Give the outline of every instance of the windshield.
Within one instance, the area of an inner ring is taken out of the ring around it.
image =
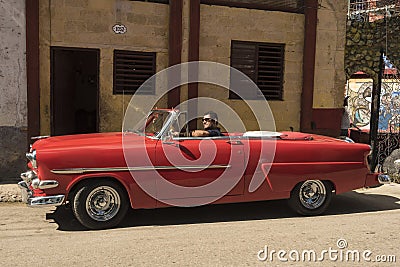
[[[150,112],[148,116],[144,118],[141,122],[139,122],[133,130],[133,132],[140,134],[142,134],[148,136],[157,136],[161,131],[167,122],[171,114],[169,111],[159,110],[155,110],[151,112]]]

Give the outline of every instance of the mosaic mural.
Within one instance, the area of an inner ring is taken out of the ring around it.
[[[399,138],[400,134],[400,80],[396,79],[384,79],[382,82],[378,125],[377,148],[377,164],[383,164],[385,158],[391,154],[393,150],[400,148],[400,142]],[[371,113],[371,106],[373,82],[372,79],[353,79],[349,81],[347,90],[348,100],[348,108],[352,123],[364,131],[369,132]]]
[[[373,83],[372,79],[370,80],[362,80],[354,82],[349,81],[349,87],[347,91],[348,101],[348,106],[350,118],[351,122],[355,125],[360,128],[364,128],[369,129],[371,113],[371,107],[372,91]]]
[[[380,104],[378,130],[380,132],[400,132],[400,81],[391,79],[393,80],[386,80],[382,83]],[[372,92],[373,83],[372,80],[358,81],[349,84],[349,87],[347,91],[349,107],[349,113],[351,117],[351,120],[357,127],[369,129],[370,124]]]

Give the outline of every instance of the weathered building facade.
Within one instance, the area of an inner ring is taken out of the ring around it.
[[[0,176],[4,181],[16,176],[16,170],[25,168],[26,160],[24,155],[27,148],[27,95],[26,84],[25,31],[25,0],[1,0],[0,3],[0,149],[1,153],[0,158]]]
[[[301,128],[302,94],[307,94],[312,101],[307,108],[337,108],[341,105],[343,88],[345,77],[343,70],[346,21],[346,3],[339,4],[324,0],[319,7],[316,1],[292,1],[296,12],[288,12],[259,9],[264,6],[255,4],[268,1],[171,1],[171,4],[139,1],[105,0],[63,1],[62,0],[40,1],[40,100],[40,134],[51,134],[56,111],[52,105],[52,99],[58,101],[51,81],[57,74],[52,55],[57,58],[57,49],[65,48],[92,49],[98,59],[92,66],[98,74],[98,92],[89,97],[98,99],[98,106],[90,111],[97,113],[97,130],[102,131],[112,131],[121,129],[121,113],[124,97],[129,100],[126,95],[116,94],[113,90],[113,62],[115,50],[155,53],[155,70],[159,71],[173,64],[196,60],[212,61],[231,65],[232,47],[235,41],[246,41],[252,44],[284,44],[284,53],[282,74],[282,97],[268,101],[276,118],[277,130],[284,130],[292,127],[297,130]],[[192,96],[211,95],[241,110],[241,103],[229,97],[228,93],[217,93],[214,87],[207,85],[200,85],[195,87],[181,88],[179,95],[180,102]],[[115,34],[111,28],[116,24],[123,24],[127,30],[124,34]],[[228,2],[253,2],[254,4],[234,7],[228,6]],[[305,41],[310,46],[316,48],[312,51],[304,46]],[[166,99],[161,105],[166,107],[171,103]],[[304,93],[304,85],[313,89]],[[304,125],[304,129],[311,129],[311,125]],[[313,55],[316,59],[311,62]]]
[[[126,0],[27,0],[26,18],[31,28],[27,32],[27,72],[28,112],[24,122],[28,125],[28,136],[102,131],[120,131],[123,118],[123,113],[141,77],[154,73],[176,64],[191,61],[210,61],[226,64],[240,69],[240,62],[247,56],[255,57],[249,67],[254,75],[253,80],[261,86],[262,76],[259,71],[261,52],[273,53],[273,57],[278,59],[274,70],[267,64],[262,66],[265,72],[273,71],[276,81],[275,85],[268,83],[261,89],[273,112],[277,130],[298,130],[335,135],[339,130],[340,115],[346,78],[344,72],[344,56],[347,2],[343,1],[322,0],[262,1],[237,0],[231,1],[209,0],[132,1]],[[216,98],[230,106],[239,113],[248,129],[254,129],[256,125],[246,111],[246,105],[223,90],[211,85],[198,83],[182,86],[164,96],[158,103],[158,107],[172,107],[188,99],[205,96]],[[134,61],[144,63],[143,68],[126,71],[121,67],[126,57]],[[134,77],[128,83],[125,76]]]

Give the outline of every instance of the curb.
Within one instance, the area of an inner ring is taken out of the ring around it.
[[[0,203],[5,202],[21,202],[22,200],[21,192],[17,184],[0,184]]]

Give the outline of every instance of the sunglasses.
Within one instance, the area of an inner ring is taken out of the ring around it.
[[[212,120],[209,118],[203,118],[202,121],[204,122],[208,122]]]

